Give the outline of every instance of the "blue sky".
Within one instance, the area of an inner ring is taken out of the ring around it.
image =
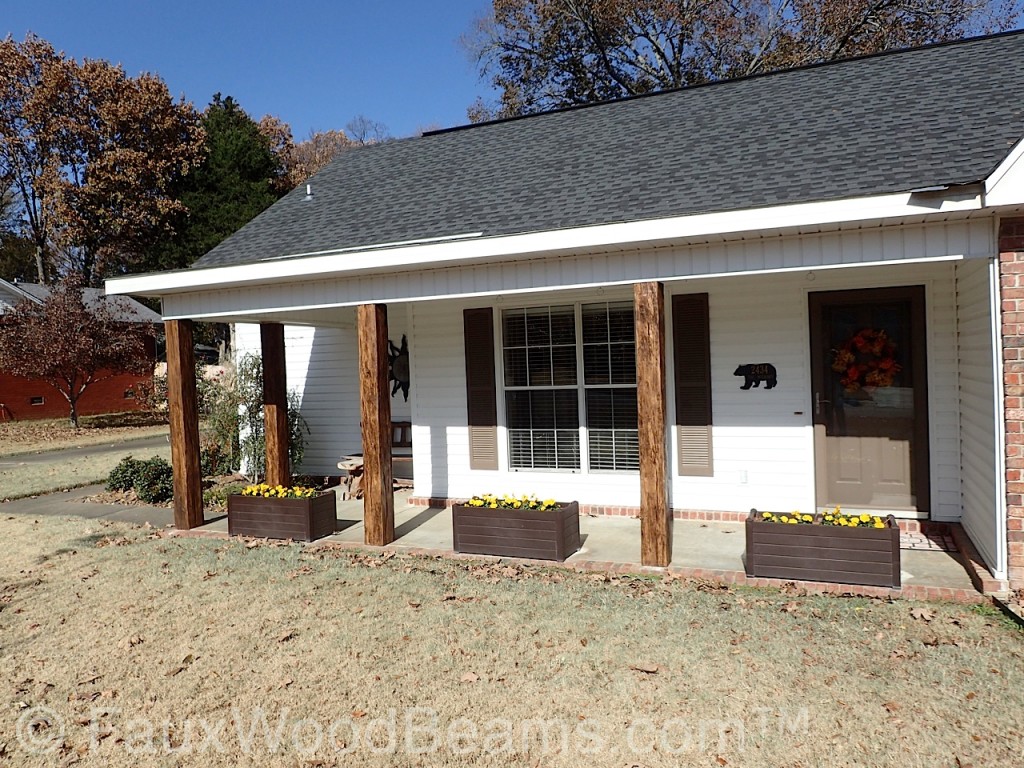
[[[496,96],[482,81],[458,41],[490,6],[488,0],[298,0],[287,2],[260,0],[31,0],[24,2],[5,0],[0,18],[0,33],[22,40],[30,30],[76,59],[97,58],[122,64],[131,76],[147,70],[161,75],[175,96],[183,95],[201,110],[216,91],[233,97],[256,119],[269,112],[289,123],[297,140],[305,138],[310,130],[339,129],[359,113],[384,123],[395,137],[410,135],[424,127],[444,127],[466,123],[466,107],[479,95],[494,101]]]

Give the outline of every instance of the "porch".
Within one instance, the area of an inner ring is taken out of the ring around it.
[[[777,579],[749,578],[744,573],[744,526],[740,521],[723,522],[682,519],[673,522],[671,561],[666,569],[644,567],[641,560],[640,520],[636,517],[583,515],[580,521],[582,548],[562,564],[529,560],[544,565],[613,574],[653,572],[729,585],[768,586],[782,587],[788,583]],[[981,602],[985,597],[971,578],[972,556],[969,540],[955,527],[953,541],[917,533],[904,535],[901,551],[903,588],[899,590],[856,585],[802,582],[797,586],[804,591],[884,597],[895,596],[916,599]],[[496,559],[477,555],[459,555],[453,551],[451,509],[409,504],[410,492],[397,492],[394,497],[395,519],[395,541],[383,548],[366,547],[362,501],[339,498],[337,505],[337,533],[306,546],[313,548],[338,547],[384,552],[392,551],[423,555],[490,560]],[[227,518],[219,518],[182,535],[227,537]],[[974,571],[983,568],[974,562]]]
[[[296,386],[308,408],[317,453],[304,472],[327,475],[340,457],[361,447],[369,486],[364,501],[340,507],[338,542],[451,551],[450,514],[394,502],[391,492],[392,422],[410,420],[416,502],[465,498],[483,491],[533,492],[544,497],[578,500],[588,512],[624,514],[618,519],[584,518],[600,534],[576,559],[633,568],[655,566],[699,572],[742,573],[743,538],[713,525],[673,519],[713,509],[734,520],[750,509],[811,509],[822,504],[816,472],[819,425],[807,299],[840,291],[871,296],[890,286],[920,286],[923,338],[898,340],[900,347],[919,349],[918,380],[927,383],[926,436],[891,459],[874,460],[874,466],[893,469],[919,454],[929,458],[916,469],[920,503],[890,510],[905,518],[960,525],[974,540],[992,574],[1005,579],[1005,552],[1000,552],[998,418],[993,319],[995,276],[990,259],[937,257],[923,263],[869,264],[832,269],[708,276],[698,280],[659,281],[412,302],[292,310],[271,315],[237,314],[238,321],[256,321],[251,345],[264,359],[268,472],[272,483],[289,483],[284,416],[286,386]],[[570,369],[573,386],[570,468],[522,461],[521,446],[542,447],[538,438],[513,443],[510,400],[518,392],[505,368],[515,362],[502,350],[505,319],[539,308],[550,317],[575,318],[576,338],[586,344],[582,323],[607,307],[608,321],[633,330],[636,350],[615,359],[635,359],[636,383],[619,391],[635,392],[633,423],[608,423],[610,439],[632,438],[621,451],[590,439],[590,395],[582,353]],[[172,427],[181,431],[174,464],[186,487],[176,504],[176,527],[195,528],[203,521],[190,510],[199,467],[190,467],[195,416],[173,399],[188,382],[184,377],[172,388]],[[409,402],[390,387],[388,350],[409,334],[411,386]],[[694,336],[679,320],[687,306],[676,300],[702,295],[703,332],[708,340],[699,356],[678,341]],[[190,371],[188,340],[174,335],[189,330],[190,320],[168,320],[171,371]],[[765,363],[778,372],[778,386],[751,387],[736,376],[743,363]],[[852,402],[848,412],[895,411],[905,398],[881,398],[897,390],[883,388],[873,409]],[[693,413],[696,388],[679,388],[688,375],[703,386],[702,408]],[[949,574],[928,587],[957,589],[958,577]],[[314,329],[305,348],[292,329],[301,325]],[[490,397],[487,409],[474,404],[481,389]],[[884,238],[909,238],[908,232],[894,228]],[[473,381],[478,371],[490,371],[490,381]],[[702,466],[686,458],[697,447]]]

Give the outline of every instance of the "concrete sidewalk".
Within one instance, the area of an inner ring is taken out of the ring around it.
[[[68,459],[107,453],[116,453],[121,454],[135,450],[159,447],[169,445],[169,435],[156,435],[151,436],[107,443],[100,443],[93,445],[17,454],[6,456],[0,456],[0,468],[11,467],[27,464],[45,463]]]
[[[745,578],[743,560],[745,546],[744,523],[678,520],[674,521],[672,562],[667,572],[686,577],[755,586],[782,586],[780,580]],[[899,592],[877,587],[857,587],[800,582],[801,587],[817,591],[844,592],[880,597],[908,597],[916,599],[950,599],[982,602],[985,598],[974,588],[959,552],[909,549],[901,552],[903,589]],[[564,562],[565,567],[611,572],[664,572],[640,566],[640,521],[631,517],[582,517],[580,523],[583,547]],[[163,528],[173,523],[173,512],[169,508],[83,502],[84,498],[102,491],[102,484],[0,504],[0,514],[36,516],[65,515],[96,519],[100,518]],[[408,505],[408,491],[396,493],[395,508],[396,540],[388,549],[434,555],[464,557],[453,552],[451,510]],[[364,545],[362,501],[337,500],[337,532],[308,546],[339,546],[347,548],[380,549]],[[227,537],[227,519],[219,515],[193,531],[180,531],[175,535]]]
[[[104,491],[104,485],[98,484],[74,489],[0,503],[0,514],[7,515],[46,516],[76,516],[92,519],[102,518],[141,525],[147,523],[154,527],[164,527],[173,524],[173,513],[170,508],[151,506],[133,506],[82,501],[86,498]]]
[[[675,520],[673,524],[673,551],[669,572],[687,577],[758,586],[777,586],[785,583],[779,580],[747,578],[744,573],[745,531],[744,522],[723,522]],[[921,599],[950,599],[972,601],[985,599],[974,587],[959,552],[937,550],[901,550],[902,591],[896,592],[880,587],[856,587],[837,585],[822,591],[844,591],[880,597],[899,596]],[[619,572],[662,572],[662,569],[649,569],[640,565],[640,519],[614,516],[583,516],[580,520],[582,548],[564,562],[564,566],[588,570]],[[395,494],[395,542],[388,549],[434,555],[464,557],[453,552],[451,510],[408,505],[409,491],[401,491]],[[337,533],[309,545],[377,549],[364,545],[362,501],[338,499],[337,508]],[[227,519],[219,519],[194,530],[196,535],[227,536]],[[819,585],[803,582],[814,589]]]

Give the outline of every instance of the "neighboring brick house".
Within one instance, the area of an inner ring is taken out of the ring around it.
[[[67,417],[69,410],[67,400],[58,391],[42,380],[14,375],[0,370],[0,422]],[[122,412],[141,408],[141,403],[135,396],[140,386],[148,378],[130,374],[118,374],[99,381],[89,387],[78,402],[79,416]],[[29,301],[41,304],[50,292],[47,286],[35,284],[0,280],[0,316],[18,302]],[[126,323],[142,323],[157,324],[161,322],[161,316],[134,300],[121,298],[118,303],[111,303],[120,318]],[[107,300],[103,289],[87,288],[84,295],[88,305]],[[147,338],[148,351],[155,361],[155,341]]]

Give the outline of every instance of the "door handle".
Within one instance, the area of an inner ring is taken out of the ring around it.
[[[820,392],[816,391],[814,400],[815,404],[815,416],[821,416],[821,403],[829,403],[832,401],[821,399]]]

